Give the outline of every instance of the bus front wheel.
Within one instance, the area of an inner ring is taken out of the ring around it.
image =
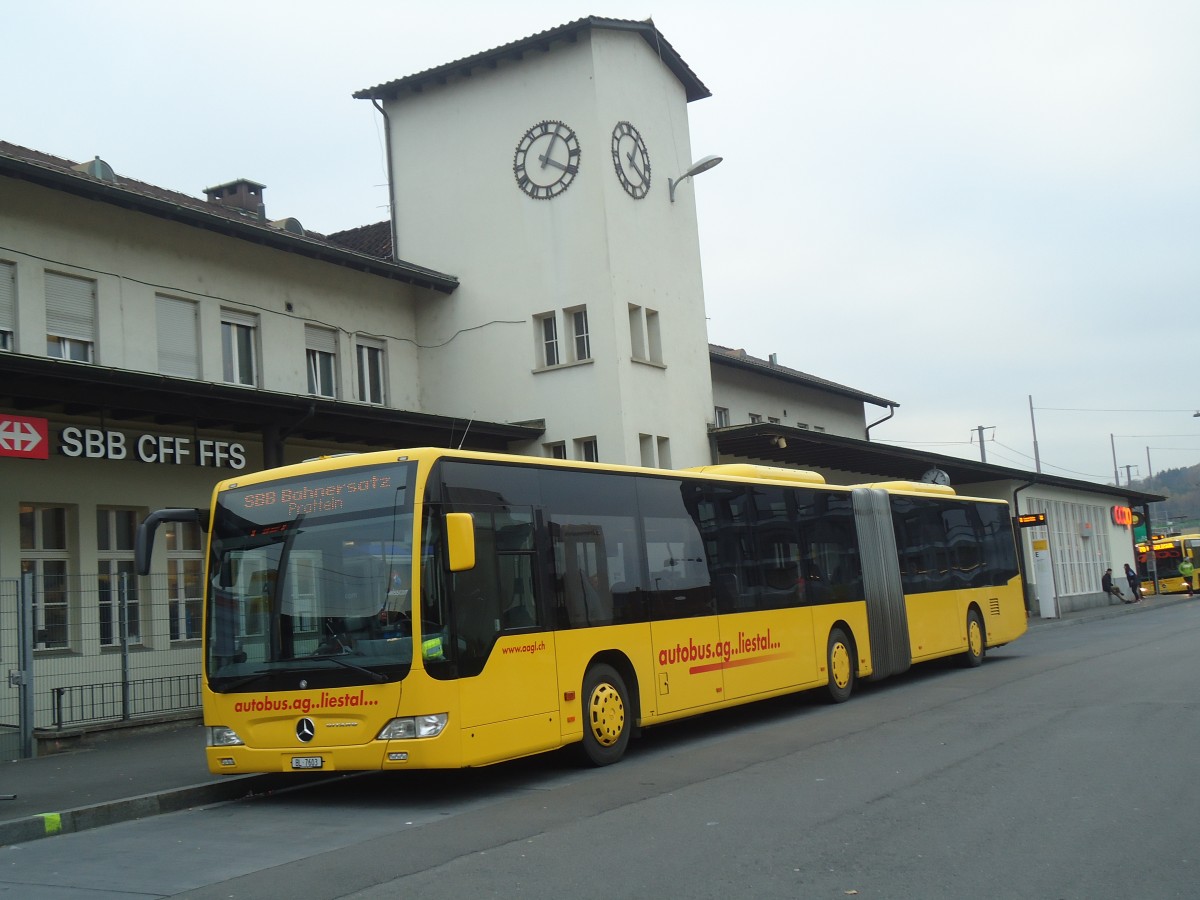
[[[853,690],[855,679],[855,664],[853,646],[842,628],[833,628],[830,633],[827,649],[828,683],[828,696],[833,703],[840,703],[849,699]]]
[[[967,648],[960,658],[963,665],[967,667],[976,667],[982,664],[986,650],[986,633],[982,617],[977,609],[973,608],[968,611],[966,623],[967,639]]]
[[[583,750],[589,762],[596,766],[610,765],[621,759],[628,745],[631,729],[629,716],[631,709],[625,684],[620,674],[610,665],[600,664],[590,668],[584,680],[582,700],[584,723]]]

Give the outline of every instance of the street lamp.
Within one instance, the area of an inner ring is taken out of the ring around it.
[[[696,162],[682,175],[677,179],[672,180],[668,177],[668,182],[670,202],[674,203],[674,196],[676,187],[684,180],[708,170],[714,167],[723,161],[723,157],[712,155],[703,158]]]

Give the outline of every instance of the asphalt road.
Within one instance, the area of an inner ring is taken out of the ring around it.
[[[647,731],[622,764],[599,770],[580,768],[567,752],[474,772],[355,776],[314,788],[160,816],[0,850],[0,896],[78,900],[183,896],[199,898],[462,898],[466,897],[863,898],[1195,898],[1200,892],[1200,855],[1195,828],[1200,717],[1195,692],[1200,680],[1200,608],[1189,604],[1075,627],[1037,629],[972,671],[935,663],[879,685],[867,685],[847,704],[826,707],[814,698],[784,699]]]

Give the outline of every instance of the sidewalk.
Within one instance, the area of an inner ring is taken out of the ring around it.
[[[219,777],[207,771],[204,728],[197,722],[152,732],[134,730],[100,734],[78,749],[35,758],[0,762],[0,795],[13,799],[0,799],[0,845],[9,845],[189,808],[310,784],[331,775],[278,773]]]
[[[0,795],[15,795],[14,799],[0,799],[0,845],[9,845],[189,808],[302,786],[337,776],[333,774],[304,774],[278,773],[221,777],[208,773],[204,753],[205,735],[201,724],[191,723],[151,732],[137,730],[99,734],[79,749],[32,759],[0,763]],[[1030,629],[1074,625],[1190,602],[1191,596],[1152,597],[1133,605],[1118,604],[1069,613],[1058,619],[1030,618]]]

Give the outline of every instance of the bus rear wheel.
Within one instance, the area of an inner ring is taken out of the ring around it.
[[[828,687],[828,695],[831,702],[839,703],[847,701],[852,693],[855,681],[855,663],[852,645],[845,632],[840,628],[833,628],[830,633],[827,647]]]
[[[986,650],[986,633],[982,617],[977,609],[973,608],[968,611],[966,623],[967,639],[967,649],[960,657],[961,664],[967,667],[976,667],[982,664]]]
[[[623,757],[629,741],[631,729],[629,714],[631,709],[624,680],[614,668],[605,664],[598,664],[589,669],[584,679],[582,696],[584,725],[583,750],[588,761],[594,766],[603,766],[615,763]]]

